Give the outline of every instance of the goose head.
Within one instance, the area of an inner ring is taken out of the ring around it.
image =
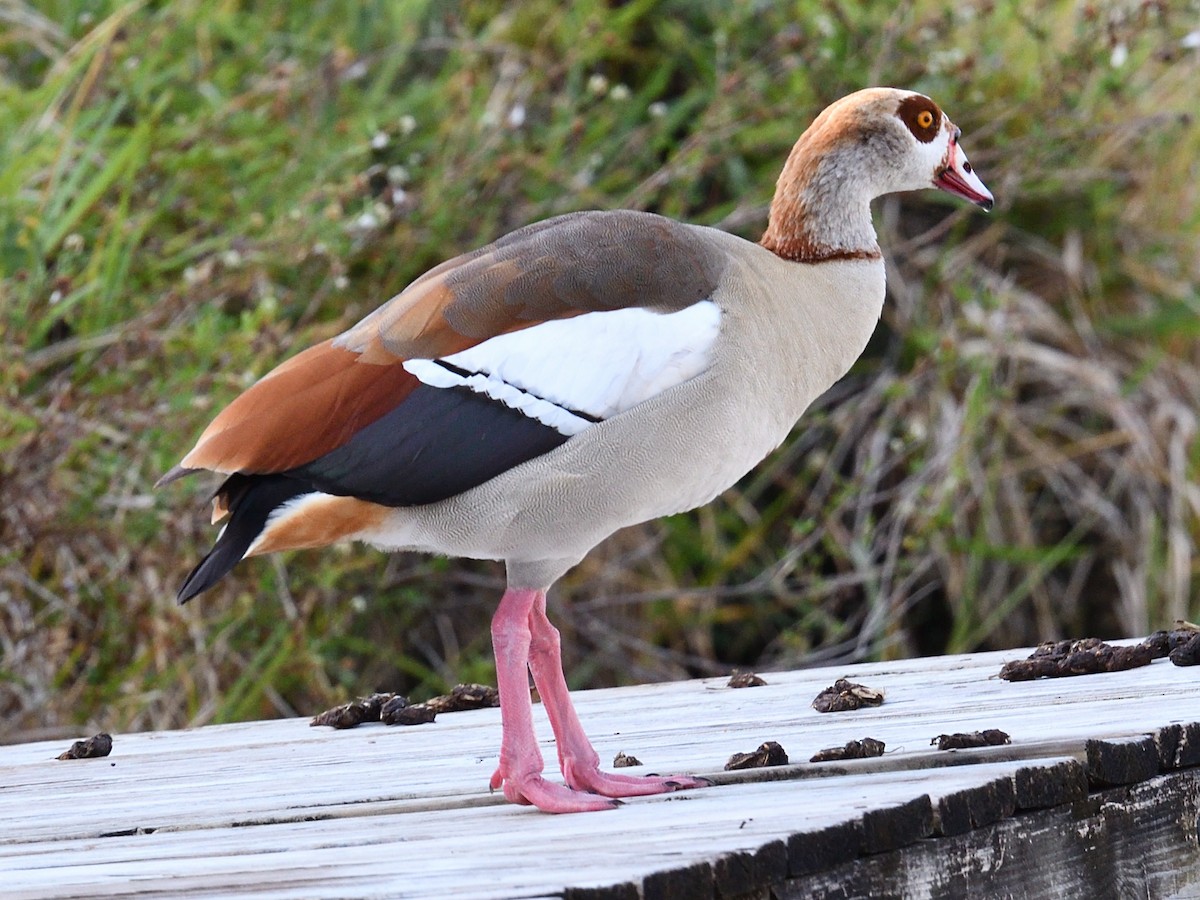
[[[960,144],[961,131],[932,99],[915,92],[889,88],[870,88],[848,95],[826,108],[797,141],[778,181],[767,230],[760,243],[785,258],[814,262],[830,259],[879,257],[879,251],[870,215],[870,201],[883,194],[937,187],[989,210],[994,197],[974,171]]]

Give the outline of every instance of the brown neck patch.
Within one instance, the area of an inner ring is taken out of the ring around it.
[[[869,202],[855,188],[855,179],[846,177],[840,168],[847,158],[853,156],[857,144],[869,137],[859,110],[852,104],[838,102],[823,111],[798,140],[787,160],[778,180],[770,211],[768,227],[758,243],[783,259],[811,263],[837,260],[881,258],[870,220]]]
[[[779,238],[775,236],[768,230],[759,241],[761,246],[783,259],[796,262],[815,263],[843,260],[877,260],[883,258],[879,247],[850,249],[829,247],[815,243],[802,236]]]

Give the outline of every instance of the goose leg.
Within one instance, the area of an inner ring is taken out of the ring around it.
[[[573,812],[609,809],[617,805],[614,800],[547,781],[542,776],[544,762],[534,733],[528,678],[531,641],[530,623],[532,611],[540,596],[544,611],[545,594],[540,591],[510,588],[506,591],[492,620],[491,629],[495,655],[502,722],[502,737],[499,766],[489,782],[493,791],[502,785],[506,798],[515,803],[533,805],[546,812]]]
[[[561,770],[567,785],[577,791],[586,791],[609,797],[641,796],[709,785],[708,781],[690,776],[634,776],[602,772],[599,767],[599,757],[589,740],[578,718],[571,700],[561,664],[561,645],[559,633],[546,616],[546,592],[537,590],[533,598],[528,622],[531,636],[529,651],[529,664],[534,680],[555,734]]]

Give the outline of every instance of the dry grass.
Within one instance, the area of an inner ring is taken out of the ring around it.
[[[349,324],[431,264],[523,223],[573,208],[635,206],[756,235],[778,167],[800,128],[827,101],[868,82],[925,89],[953,113],[976,166],[1000,199],[990,218],[930,195],[886,199],[876,216],[890,271],[886,319],[861,365],[822,400],[772,459],[709,508],[617,534],[564,581],[556,601],[573,685],[599,685],[771,665],[1011,646],[1061,636],[1137,634],[1198,613],[1200,334],[1200,129],[1195,121],[1196,5],[1040,3],[1035,9],[915,1],[888,12],[877,6],[656,3],[388,4],[316,3],[300,11],[250,11],[206,0],[147,6],[0,1],[0,273],[0,390],[0,717],[6,734],[55,733],[83,724],[120,731],[298,712],[379,687],[432,695],[454,681],[491,679],[486,623],[502,582],[499,568],[342,548],[250,563],[203,601],[177,609],[173,587],[210,540],[201,484],[150,492],[219,405],[286,355]]]

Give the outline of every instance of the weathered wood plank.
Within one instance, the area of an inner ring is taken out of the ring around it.
[[[1087,773],[1090,785],[1104,787],[1135,783],[1147,780],[1159,773],[1159,756],[1154,736],[1148,735],[1111,740],[1090,740],[1086,743]]]
[[[783,840],[773,840],[752,851],[735,851],[719,857],[714,864],[714,884],[717,896],[721,898],[741,897],[757,889],[785,879],[788,874],[788,846]]]
[[[864,811],[862,821],[862,849],[865,854],[881,853],[903,847],[933,834],[934,815],[932,801],[926,793],[899,805]]]
[[[592,728],[603,757],[623,749],[634,751],[653,769],[718,770],[730,753],[774,736],[799,759],[816,750],[874,730],[887,739],[890,759],[922,751],[934,732],[992,723],[1013,733],[1015,749],[1056,739],[1079,743],[1081,735],[1140,734],[1166,724],[1161,706],[1144,702],[1158,690],[1178,690],[1182,669],[1160,662],[1143,670],[1053,682],[1052,697],[1041,696],[1047,683],[1008,684],[978,678],[958,686],[942,677],[969,669],[931,669],[919,694],[935,683],[949,704],[920,708],[909,697],[906,671],[888,672],[885,666],[866,666],[853,677],[875,680],[889,691],[889,702],[879,709],[821,716],[807,708],[807,701],[830,680],[828,672],[775,674],[769,687],[738,691],[718,689],[714,680],[629,690],[628,696],[605,690],[580,694],[580,710]],[[281,761],[311,790],[304,805],[319,808],[333,804],[392,800],[431,803],[440,798],[486,797],[480,789],[492,769],[498,732],[498,711],[487,710],[443,716],[436,725],[410,729],[371,727],[338,733],[308,728],[303,720],[219,727],[198,733],[177,732],[148,735],[118,735],[113,757],[96,765],[115,764],[113,773],[94,782],[88,771],[88,790],[109,787],[120,797],[150,779],[161,789],[184,788],[191,782],[189,761],[194,753],[227,751],[217,768],[237,768],[274,811],[281,797],[295,800],[292,784],[267,780]],[[59,743],[0,749],[0,764],[39,763],[21,774],[31,791],[40,783],[61,786],[83,776],[49,760],[62,749]],[[240,797],[228,819],[247,822],[255,816],[253,797]],[[1078,695],[1063,690],[1062,683],[1107,681],[1106,691],[1082,683]],[[171,805],[144,825],[170,828]],[[360,775],[386,763],[387,779],[365,780]],[[137,759],[137,771],[122,779],[122,761]],[[1141,672],[1160,677],[1143,679],[1142,693],[1129,691]],[[825,764],[826,771],[860,771],[847,765]]]
[[[1017,807],[1016,776],[998,778],[981,785],[945,795],[939,799],[935,810],[934,833],[944,836],[953,836],[996,822],[1013,815]]]
[[[1017,652],[766,674],[767,687],[731,691],[718,679],[578,693],[578,708],[605,759],[622,750],[639,755],[648,770],[710,773],[719,786],[686,794],[633,800],[611,813],[556,818],[508,805],[486,791],[500,731],[497,709],[442,715],[434,725],[400,729],[376,725],[343,732],[309,728],[306,720],[252,723],[152,734],[114,735],[114,751],[106,760],[54,761],[69,741],[0,747],[0,868],[6,897],[157,895],[185,891],[196,896],[333,897],[379,893],[397,896],[625,898],[637,895],[734,897],[892,858],[921,859],[925,846],[960,840],[965,855],[973,836],[1036,815],[1019,811],[1050,807],[1053,814],[1085,802],[1089,788],[1145,778],[1200,762],[1200,679],[1162,660],[1142,669],[1083,678],[1013,684],[994,678],[1003,661],[1025,655]],[[797,759],[864,735],[883,739],[889,751],[878,759],[722,773],[728,755],[776,739]],[[884,706],[840,714],[818,715],[808,704],[840,674],[886,692]],[[1013,745],[941,753],[928,748],[935,734],[995,727],[1012,734]],[[550,733],[537,708],[539,733]],[[553,768],[553,744],[543,748]]]
[[[1160,767],[1163,771],[1200,766],[1200,721],[1191,723],[1171,725],[1159,730],[1155,735]]]
[[[210,829],[44,842],[37,856],[0,855],[0,866],[6,873],[6,896],[53,896],[75,885],[92,887],[110,879],[136,879],[144,890],[160,890],[180,881],[241,892],[258,883],[273,897],[292,879],[302,878],[300,893],[310,889],[311,868],[328,872],[329,891],[339,892],[343,870],[351,877],[349,895],[362,892],[355,879],[372,875],[388,883],[394,873],[418,874],[430,895],[471,896],[470,886],[453,884],[467,872],[485,873],[491,896],[518,896],[561,889],[565,872],[579,887],[644,877],[734,852],[753,852],[779,836],[822,828],[832,817],[859,820],[866,809],[882,815],[894,807],[904,807],[925,785],[920,773],[904,773],[904,781],[879,786],[874,776],[743,785],[629,803],[617,812],[594,816],[548,817],[510,806],[445,810],[261,826],[250,829]],[[989,765],[978,775],[971,766],[949,771],[948,791],[996,777],[997,770],[1014,771],[1018,763]]]
[[[1017,809],[1024,810],[1050,808],[1085,797],[1088,791],[1088,783],[1084,766],[1074,759],[1062,761],[1051,766],[1030,766],[1018,770],[1015,781],[1015,797]]]
[[[788,838],[789,876],[797,877],[818,873],[857,859],[863,854],[862,822],[854,819],[844,819],[834,824],[820,826],[810,831],[794,832]]]
[[[1194,898],[1200,895],[1200,848],[1196,836],[1197,816],[1200,812],[1200,773],[1194,770],[1160,776],[1142,784],[1106,790],[1076,804],[1023,814],[960,835],[924,842],[893,853],[860,859],[808,877],[790,880],[773,888],[777,900],[827,900],[831,898],[920,896],[932,898],[989,897],[1034,897],[1044,900],[1067,898]]]

